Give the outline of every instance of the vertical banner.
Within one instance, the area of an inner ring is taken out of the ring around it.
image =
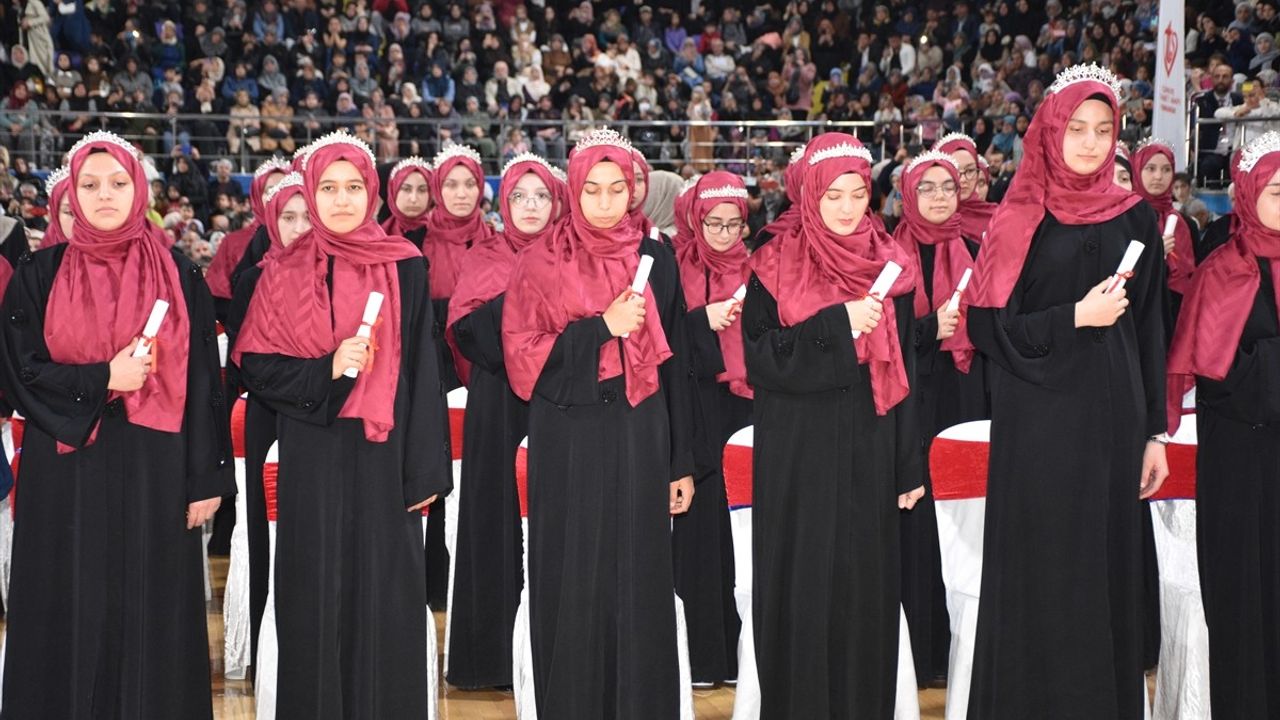
[[[1173,145],[1176,169],[1185,170],[1187,162],[1187,132],[1188,112],[1186,100],[1186,86],[1184,52],[1185,27],[1184,22],[1184,0],[1161,0],[1158,14],[1156,79],[1153,103],[1153,136],[1161,138]]]

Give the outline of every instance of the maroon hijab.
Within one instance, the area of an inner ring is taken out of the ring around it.
[[[432,184],[432,173],[428,162],[417,156],[412,156],[401,161],[393,168],[388,178],[388,188],[387,199],[390,216],[381,226],[390,235],[404,236],[409,232],[426,226],[428,213],[432,210],[430,191]],[[408,216],[397,207],[396,199],[404,183],[415,173],[419,174],[427,181],[429,198],[428,209],[418,216]]]
[[[48,201],[49,217],[48,225],[41,242],[40,249],[66,243],[69,239],[63,234],[60,222],[61,208],[61,202],[67,198],[67,190],[70,185],[69,178],[69,167],[64,166],[52,171],[46,181]]]
[[[519,258],[509,286],[503,316],[503,339],[508,378],[515,394],[529,400],[558,335],[574,320],[599,315],[630,285],[639,261],[639,247],[643,236],[629,213],[614,227],[606,230],[593,227],[583,216],[579,199],[591,168],[603,161],[617,164],[626,179],[629,192],[635,192],[631,145],[614,131],[602,128],[586,135],[570,158],[568,188],[570,212],[547,237],[529,246]],[[650,283],[644,290],[648,311],[643,326],[625,338],[610,338],[600,347],[598,377],[602,380],[625,374],[627,399],[634,407],[660,389],[658,368],[671,355]]]
[[[973,192],[967,197],[960,197],[957,214],[960,218],[962,235],[976,242],[980,242],[998,205],[981,199]],[[951,155],[961,151],[969,152],[973,157],[980,173],[985,173],[990,184],[990,168],[983,168],[982,158],[973,139],[963,134],[955,133],[941,137],[932,149]]]
[[[1061,223],[1069,225],[1087,225],[1105,222],[1122,214],[1140,201],[1139,196],[1114,184],[1114,140],[1104,163],[1093,173],[1082,177],[1068,168],[1062,154],[1062,145],[1070,116],[1082,103],[1096,96],[1110,104],[1118,133],[1120,122],[1115,89],[1103,79],[1112,77],[1109,72],[1094,65],[1074,66],[1060,75],[1032,120],[1024,139],[1024,157],[1004,198],[992,218],[988,235],[979,253],[967,303],[974,306],[997,308],[1005,306],[1020,275],[1033,237],[1047,210]]]
[[[283,209],[289,200],[304,193],[304,180],[300,173],[291,172],[265,194],[265,212],[263,220],[270,240],[270,247],[258,265],[265,270],[267,266],[276,261],[285,249],[279,230],[278,220]]]
[[[230,300],[234,290],[231,286],[231,276],[267,214],[263,197],[270,177],[275,174],[287,174],[293,169],[289,162],[277,157],[273,157],[263,162],[256,170],[251,184],[249,201],[253,212],[253,218],[250,223],[224,236],[206,273],[206,280],[213,296]]]
[[[449,144],[436,156],[430,182],[431,194],[435,204],[427,213],[427,232],[422,251],[429,261],[431,299],[450,298],[458,282],[464,257],[469,247],[490,241],[496,233],[484,220],[481,208],[485,179],[478,153],[465,146]],[[476,179],[480,194],[471,213],[464,217],[458,217],[449,212],[443,200],[444,181],[452,169],[460,165],[466,167]]]
[[[676,252],[683,289],[688,305],[693,308],[727,300],[746,282],[750,274],[747,248],[740,238],[726,251],[717,251],[707,242],[703,222],[709,213],[720,203],[731,203],[739,209],[743,223],[747,217],[747,190],[740,176],[724,171],[714,171],[701,177],[695,186],[677,200],[677,224],[681,232],[691,234],[676,241]],[[725,371],[717,376],[717,381],[729,383],[731,393],[750,399],[754,393],[748,384],[741,327],[736,322],[717,334]]]
[[[1257,212],[1257,200],[1280,168],[1280,133],[1268,132],[1247,145],[1240,169],[1234,173],[1235,191],[1234,214],[1236,219],[1229,241],[1209,255],[1197,270],[1189,291],[1184,297],[1168,358],[1168,385],[1167,400],[1169,431],[1176,432],[1181,416],[1181,401],[1197,375],[1214,380],[1222,380],[1230,369],[1261,284],[1259,257],[1269,262],[1272,275],[1272,291],[1280,308],[1280,232],[1263,226]]]
[[[469,364],[457,349],[452,330],[454,324],[491,300],[505,293],[519,253],[525,248],[553,233],[567,205],[567,193],[565,183],[556,176],[549,164],[534,155],[514,158],[504,169],[499,191],[499,206],[504,225],[503,232],[472,248],[464,259],[458,283],[450,300],[447,324],[447,338],[453,352],[459,376],[465,385],[469,382]],[[552,209],[550,218],[542,230],[532,234],[519,230],[513,219],[514,215],[509,198],[517,183],[525,174],[534,174],[545,184],[552,196]]]
[[[313,228],[281,251],[260,278],[232,356],[238,365],[244,353],[279,354],[302,358],[320,358],[333,352],[342,340],[356,335],[370,291],[385,295],[371,346],[377,349],[370,366],[360,373],[338,417],[363,419],[366,440],[384,443],[394,428],[394,407],[402,353],[401,302],[397,261],[420,256],[418,248],[402,237],[388,236],[373,220],[378,188],[374,157],[366,144],[342,131],[320,139],[303,158],[304,193]],[[355,165],[366,180],[367,210],[363,223],[349,234],[339,235],[324,226],[315,200],[320,179],[329,165],[342,159]],[[333,258],[332,292],[326,282],[329,258]]]
[[[641,230],[643,237],[650,237],[655,224],[644,214],[645,203],[643,199],[636,208],[628,213],[637,228]],[[639,167],[646,190],[646,199],[649,192],[649,180],[652,169],[647,160],[641,152],[633,148],[631,152],[635,166]]]
[[[96,131],[77,144],[71,155],[68,192],[75,217],[74,231],[50,291],[46,312],[44,334],[52,361],[68,364],[106,363],[141,334],[157,298],[171,305],[154,342],[155,368],[140,390],[126,393],[111,393],[111,397],[123,397],[129,423],[172,434],[181,431],[187,395],[190,324],[184,292],[167,236],[145,217],[150,194],[145,172],[136,151],[117,135]],[[104,151],[120,163],[133,180],[134,196],[127,220],[117,229],[104,232],[89,223],[73,188],[79,188],[81,168],[92,153]]]
[[[800,209],[803,183],[807,157],[807,146],[802,146],[793,151],[788,164],[784,170],[783,180],[784,190],[789,201],[790,205],[765,227],[762,232],[774,237],[793,231],[800,226]]]
[[[913,258],[916,272],[915,283],[914,310],[917,318],[925,317],[953,295],[965,271],[973,268],[973,261],[961,233],[961,219],[957,210],[942,224],[932,224],[921,213],[916,189],[929,169],[939,167],[945,169],[953,183],[959,184],[958,168],[949,153],[928,152],[915,159],[904,172],[901,183],[903,202],[902,220],[895,230],[894,237]],[[955,334],[942,342],[942,349],[951,353],[957,369],[968,374],[975,349],[968,339],[965,319],[962,314]],[[926,294],[919,248],[921,244],[935,246],[933,277],[930,292]]]
[[[916,272],[911,257],[895,240],[872,224],[870,208],[852,235],[842,236],[830,230],[821,219],[820,202],[826,190],[841,174],[856,173],[862,177],[870,194],[870,154],[855,137],[842,133],[826,133],[810,141],[803,164],[802,191],[799,200],[799,224],[769,241],[753,254],[750,263],[754,272],[778,302],[779,319],[784,326],[795,326],[827,307],[864,298],[888,261],[898,263],[904,270],[884,301],[884,315],[876,329],[853,340],[860,362],[869,365],[876,412],[883,416],[909,393],[892,299],[913,290]]]
[[[1158,140],[1153,140],[1138,148],[1133,154],[1131,162],[1134,190],[1156,210],[1160,221],[1160,229],[1163,234],[1165,219],[1172,214],[1176,219],[1174,250],[1165,257],[1169,273],[1168,282],[1170,289],[1182,295],[1189,291],[1195,269],[1194,247],[1190,230],[1185,219],[1173,208],[1172,185],[1159,195],[1154,195],[1148,192],[1142,180],[1142,168],[1157,155],[1164,155],[1172,165],[1174,161],[1172,148]]]

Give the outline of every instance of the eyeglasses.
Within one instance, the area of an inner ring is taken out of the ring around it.
[[[954,196],[957,192],[957,185],[952,182],[945,182],[941,184],[931,183],[921,183],[916,188],[917,195],[922,196],[935,196],[949,197]]]
[[[978,172],[978,168],[974,166],[969,167],[959,171],[960,176],[965,179],[972,179],[977,176]]]
[[[527,195],[522,192],[517,191],[510,194],[508,199],[511,206],[518,206],[523,205],[536,210],[544,208],[551,202],[552,198],[550,194],[545,192],[537,192],[531,195]]]
[[[726,232],[731,235],[736,235],[741,233],[746,225],[743,221],[732,221],[728,223],[714,222],[703,221],[702,226],[708,234],[721,234]]]

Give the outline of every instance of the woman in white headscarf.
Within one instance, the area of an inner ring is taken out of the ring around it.
[[[684,185],[684,180],[678,175],[669,171],[653,171],[649,177],[648,191],[643,208],[644,215],[668,238],[676,233],[675,212],[675,201]]]

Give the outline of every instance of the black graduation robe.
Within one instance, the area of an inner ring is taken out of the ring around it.
[[[742,318],[748,375],[755,390],[755,438],[753,458],[753,621],[762,718],[850,718],[888,720],[894,715],[900,629],[900,514],[897,496],[920,486],[921,458],[913,394],[882,416],[876,414],[867,366],[859,364],[845,305],[836,303],[795,326],[782,327],[774,297],[754,275],[749,284]],[[908,380],[915,385],[913,294],[894,298],[897,337],[901,339]]]
[[[402,352],[395,404],[395,426],[386,442],[372,443],[365,438],[362,420],[337,417],[356,380],[344,377],[332,380],[332,354],[310,360],[275,354],[244,354],[241,365],[251,393],[278,413],[279,459],[275,598],[279,640],[278,718],[316,720],[347,718],[425,718],[428,705],[426,627],[421,515],[406,508],[451,489],[452,478],[445,435],[446,416],[430,334],[432,323],[425,263],[416,257],[397,262],[401,299]]]
[[[1280,336],[1269,262],[1263,260],[1261,285],[1246,323],[1231,369],[1221,382],[1197,377],[1197,543],[1201,587],[1209,638],[1210,695],[1214,718],[1272,718],[1280,715]]]
[[[49,293],[67,247],[62,244],[22,258],[5,295],[0,370],[5,396],[27,419],[16,516],[3,697],[4,719],[212,718],[201,530],[186,530],[185,513],[190,502],[235,494],[229,427],[221,389],[212,299],[198,266],[174,252],[190,321],[189,383],[183,431],[161,432],[128,423],[122,399],[108,400],[109,361],[75,366],[51,361],[44,337],[44,319]],[[57,452],[57,441],[81,448],[65,455]],[[95,425],[99,428],[94,444],[83,446]]]
[[[922,480],[927,492],[912,510],[901,513],[903,606],[909,629],[918,685],[925,687],[947,676],[951,638],[950,623],[942,574],[936,510],[927,460],[933,438],[941,431],[960,423],[990,418],[986,363],[981,354],[975,352],[968,374],[960,372],[955,365],[951,353],[942,349],[937,337],[938,325],[936,310],[947,298],[932,298],[936,246],[919,244],[925,288],[915,290],[929,295],[929,307],[935,311],[917,321],[912,342],[917,360],[917,383],[912,387],[917,396],[919,426],[917,438],[925,461],[921,463]],[[965,242],[972,256],[977,256],[977,244]]]
[[[520,444],[528,432],[528,405],[513,393],[506,377],[501,334],[503,294],[456,321],[452,328],[458,348],[471,364],[467,407],[464,419],[461,495],[459,499],[453,600],[450,611],[449,684],[464,688],[512,686],[512,634],[523,585],[523,545],[519,498],[515,474],[515,457]]]
[[[529,415],[529,574],[531,639],[536,701],[540,718],[614,718],[618,720],[669,720],[679,716],[679,694],[669,510],[669,483],[693,474],[691,391],[681,321],[686,310],[674,255],[663,245],[645,237],[639,251],[656,257],[649,279],[673,356],[660,366],[660,390],[632,408],[626,397],[624,376],[598,381],[598,354],[603,343],[614,342],[601,315],[570,322],[557,339],[534,389]]]
[[[727,298],[690,298],[695,306],[685,316],[686,331],[690,344],[690,358],[695,380],[695,426],[693,443],[696,491],[694,501],[687,512],[674,518],[672,540],[675,587],[684,604],[688,630],[691,673],[694,683],[719,683],[737,678],[737,647],[741,624],[734,595],[735,575],[734,552],[722,463],[724,446],[734,432],[751,424],[751,400],[730,393],[728,384],[718,382],[716,376],[725,370],[718,334],[709,327],[705,305]],[[737,323],[722,332],[741,332]]]
[[[258,636],[269,591],[270,550],[269,525],[263,479],[263,470],[270,447],[277,439],[277,412],[250,392],[246,400],[244,424],[246,517],[240,520],[246,523],[249,567],[249,591],[251,634],[251,664],[256,664]],[[232,348],[246,315],[262,270],[255,265],[239,273],[227,319],[224,325],[228,338],[228,347]],[[228,352],[227,375],[232,401],[248,388],[242,385],[240,370],[231,360]]]
[[[1144,715],[1141,521],[1148,507],[1139,500],[1141,465],[1147,438],[1165,431],[1165,270],[1156,215],[1143,203],[1109,221],[1091,226],[1067,226],[1047,214],[1036,232],[1020,276],[1005,309],[969,308],[970,340],[993,362],[990,466],[985,525],[983,571],[969,714],[973,720],[1088,718],[1092,720],[1136,720]],[[1112,328],[1074,328],[1075,304],[1095,285],[1113,273],[1132,238],[1147,244],[1127,288],[1130,305]]]

